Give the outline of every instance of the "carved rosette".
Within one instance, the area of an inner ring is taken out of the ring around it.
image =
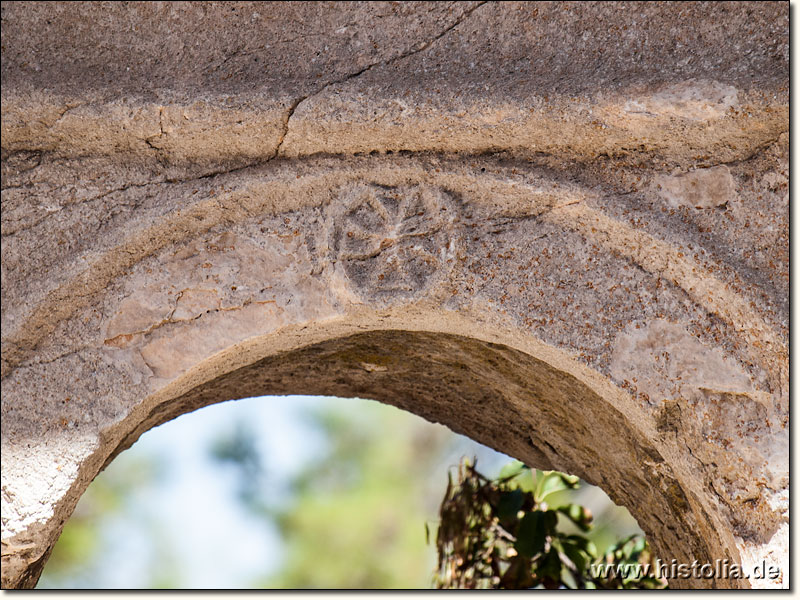
[[[456,244],[453,228],[456,216],[456,204],[448,193],[438,188],[421,185],[393,187],[361,184],[345,190],[335,204],[329,244],[333,260],[344,273],[352,289],[365,299],[386,301],[417,298],[431,289],[448,274],[454,265]]]

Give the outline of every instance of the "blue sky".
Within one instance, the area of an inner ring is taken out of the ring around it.
[[[198,588],[230,587],[233,581],[245,582],[265,573],[265,565],[280,566],[281,540],[275,529],[243,508],[237,498],[237,472],[212,459],[209,453],[210,442],[243,420],[259,430],[258,445],[259,453],[268,460],[271,481],[286,480],[307,461],[324,451],[324,440],[302,421],[301,410],[326,400],[313,397],[293,396],[254,398],[218,404],[185,415],[146,432],[135,445],[115,461],[114,468],[124,468],[125,462],[135,460],[136,456],[152,456],[159,462],[162,473],[157,485],[137,489],[127,505],[133,507],[140,518],[156,518],[163,529],[163,542],[170,545],[169,551],[181,556],[181,579]],[[126,513],[116,520],[107,534],[116,540],[103,561],[114,568],[103,571],[114,574],[108,587],[139,587],[145,575],[149,531],[136,526],[137,520]]]

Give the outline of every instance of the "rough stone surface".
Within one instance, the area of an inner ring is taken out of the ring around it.
[[[313,393],[372,398],[402,407],[539,467],[564,469],[602,487],[637,518],[663,560],[776,564],[784,570],[779,580],[673,580],[673,587],[788,586],[788,360],[789,276],[788,111],[789,9],[780,3],[2,3],[2,587],[33,587],[66,519],[97,472],[149,428],[206,404],[261,394]]]

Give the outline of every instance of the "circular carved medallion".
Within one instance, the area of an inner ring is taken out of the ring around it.
[[[456,214],[455,204],[447,192],[437,188],[424,185],[392,187],[362,184],[349,188],[336,206],[330,244],[334,259],[340,263],[352,286],[363,296],[379,300],[407,299],[421,295],[448,273],[454,262],[455,243],[452,229]]]

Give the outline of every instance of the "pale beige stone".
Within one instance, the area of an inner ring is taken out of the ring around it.
[[[169,319],[173,321],[188,320],[192,320],[206,313],[220,309],[220,300],[216,291],[209,289],[187,289],[181,291],[178,296],[175,309]]]
[[[109,322],[106,329],[106,338],[111,339],[123,335],[132,335],[144,332],[168,319],[171,311],[169,306],[158,302],[155,296],[143,295],[143,296],[127,298],[120,304],[118,311]]]
[[[626,112],[634,114],[641,114],[653,117],[662,115],[702,121],[717,119],[722,117],[737,105],[738,93],[736,88],[716,81],[700,80],[690,80],[667,86],[657,93],[650,96],[629,100],[625,107]]]
[[[660,194],[671,207],[688,207],[696,209],[705,209],[723,207],[729,202],[736,199],[736,185],[727,166],[718,166],[711,168],[698,170],[675,176],[662,176],[656,180],[656,186]]]

